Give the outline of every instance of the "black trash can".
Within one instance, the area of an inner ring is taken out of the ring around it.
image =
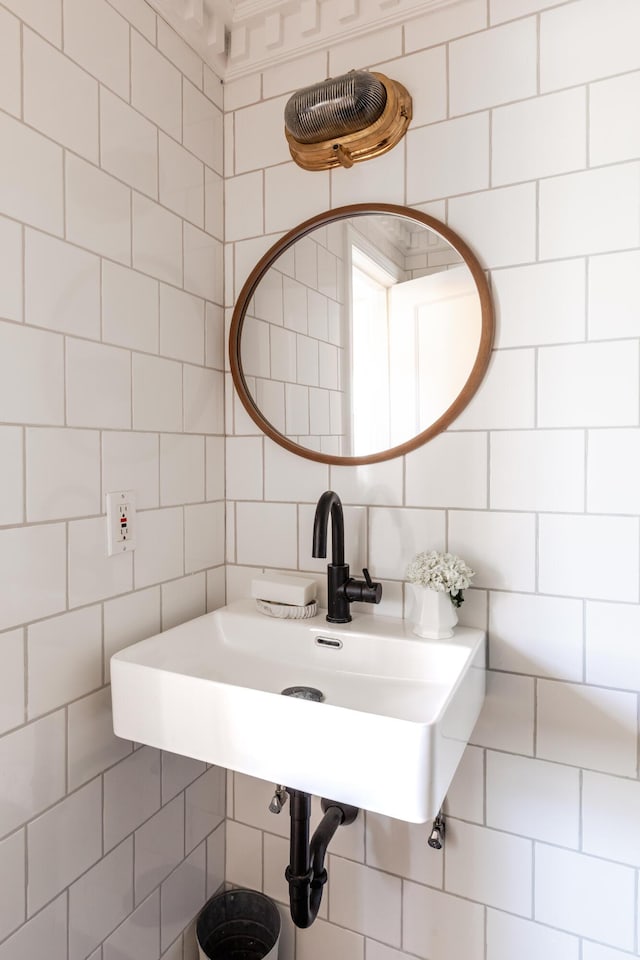
[[[196,931],[200,960],[277,960],[281,921],[279,912],[273,901],[260,892],[247,889],[234,889],[213,896],[205,905],[198,917]]]

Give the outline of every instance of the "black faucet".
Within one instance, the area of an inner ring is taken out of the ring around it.
[[[354,601],[379,604],[382,594],[382,585],[372,581],[367,568],[363,569],[364,580],[357,580],[350,577],[349,565],[344,563],[344,525],[342,505],[339,496],[333,491],[329,490],[322,494],[318,502],[314,519],[312,556],[316,558],[327,556],[327,536],[329,513],[331,514],[332,530],[332,561],[327,568],[328,596],[328,606],[327,621],[334,623],[346,623],[352,620],[349,604]]]

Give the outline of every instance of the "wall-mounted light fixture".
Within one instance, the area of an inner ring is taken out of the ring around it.
[[[306,170],[324,170],[339,166],[350,167],[355,163],[383,154],[395,146],[405,134],[412,116],[412,98],[404,86],[380,73],[361,71],[352,71],[339,77],[331,78],[298,91],[290,98],[285,107],[285,133],[293,160]]]

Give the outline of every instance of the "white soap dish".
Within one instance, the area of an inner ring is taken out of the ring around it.
[[[303,605],[295,605],[279,603],[257,598],[256,604],[259,611],[264,614],[271,617],[283,619],[307,619],[316,615],[318,610],[318,605],[316,599]]]

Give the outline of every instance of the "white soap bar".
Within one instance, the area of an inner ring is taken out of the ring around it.
[[[251,594],[253,598],[280,603],[303,606],[316,599],[317,585],[315,580],[291,576],[275,574],[266,574],[252,580],[252,589]]]

